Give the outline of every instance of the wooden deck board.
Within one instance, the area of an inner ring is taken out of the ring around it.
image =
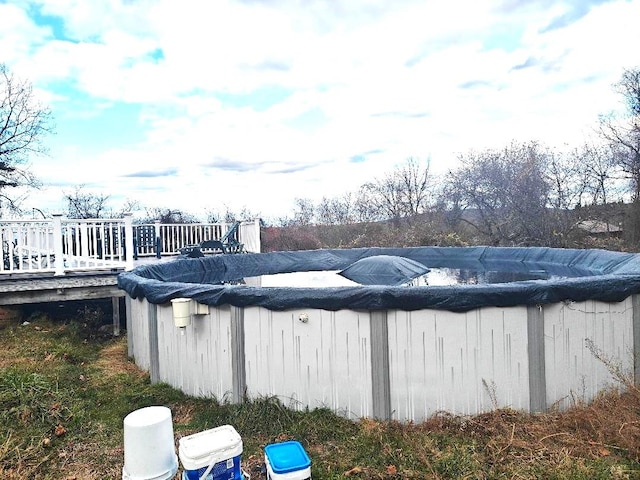
[[[0,278],[0,305],[10,305],[75,300],[86,300],[104,298],[122,297],[127,294],[117,287],[117,273],[97,273],[95,274],[86,274],[59,276],[27,275],[21,276],[17,275],[9,277]]]

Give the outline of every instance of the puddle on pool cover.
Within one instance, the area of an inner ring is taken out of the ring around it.
[[[403,286],[439,286],[485,284],[507,283],[530,280],[543,280],[553,278],[563,278],[563,276],[553,275],[544,270],[534,270],[513,272],[492,270],[481,271],[455,268],[432,268],[426,275],[415,278]],[[244,284],[251,286],[274,287],[305,288],[358,286],[361,285],[342,276],[336,271],[311,271],[284,273],[244,278]]]

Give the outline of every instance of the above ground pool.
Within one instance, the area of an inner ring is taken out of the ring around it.
[[[438,411],[471,414],[502,407],[535,412],[587,400],[617,383],[602,359],[640,380],[640,255],[599,250],[478,247],[418,247],[347,249],[208,256],[142,266],[119,275],[118,285],[128,293],[127,308],[129,352],[139,366],[149,371],[152,381],[164,381],[193,395],[240,401],[248,397],[275,396],[293,408],[329,407],[350,418],[370,417],[419,421]],[[171,306],[174,299],[186,308],[179,318]]]
[[[577,250],[544,248],[438,247],[417,247],[401,249],[381,248],[279,252],[261,254],[217,255],[144,266],[119,276],[119,286],[135,298],[143,297],[152,303],[163,303],[177,297],[189,297],[207,305],[261,306],[276,310],[305,307],[333,310],[344,309],[393,309],[412,310],[430,308],[463,311],[478,307],[544,304],[567,300],[586,300],[619,301],[640,290],[640,255],[598,250]],[[377,258],[403,258],[435,271],[454,270],[468,272],[471,277],[484,277],[489,281],[450,283],[423,284],[407,289],[407,283],[416,278],[406,277],[407,282],[395,285],[384,282],[384,275],[398,266],[392,263],[373,265],[370,269],[373,280],[367,284],[343,278],[341,286],[325,279],[361,262]],[[321,272],[325,282],[307,283],[309,278],[299,277],[299,282],[306,287],[301,290],[293,277],[289,285],[266,288],[259,284],[262,277],[292,272]],[[493,274],[501,276],[505,281],[490,281]]]

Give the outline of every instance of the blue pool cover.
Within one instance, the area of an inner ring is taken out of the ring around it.
[[[133,298],[146,298],[150,303],[161,304],[179,297],[193,298],[200,303],[214,306],[227,304],[241,307],[254,305],[276,310],[311,308],[330,310],[350,309],[377,310],[389,309],[416,310],[424,308],[463,311],[485,306],[539,305],[564,301],[582,301],[590,299],[618,303],[633,294],[640,293],[640,255],[613,251],[539,248],[477,247],[415,247],[411,248],[373,248],[275,252],[259,254],[213,255],[200,258],[190,258],[142,266],[118,275],[118,285]],[[387,284],[315,288],[257,287],[234,284],[244,278],[281,273],[348,269],[360,260],[380,255],[407,258],[411,264],[420,264],[426,268],[456,268],[480,271],[528,272],[544,270],[551,275],[551,279],[488,284],[407,287]]]

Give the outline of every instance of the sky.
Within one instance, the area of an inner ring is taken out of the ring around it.
[[[267,219],[291,216],[296,198],[320,199],[342,195],[389,172],[410,157],[426,163],[436,175],[457,167],[458,157],[472,150],[504,147],[513,141],[538,141],[550,147],[577,147],[595,132],[599,115],[621,108],[621,98],[612,87],[625,69],[640,67],[640,0],[323,0],[0,0],[0,63],[5,63],[14,75],[31,82],[38,99],[50,107],[55,119],[55,135],[45,138],[50,155],[31,159],[30,168],[43,186],[24,201],[22,206],[54,213],[64,211],[64,195],[81,185],[86,193],[109,195],[109,205],[116,211],[126,200],[136,200],[144,207],[178,209],[198,216],[207,211],[244,210]]]

